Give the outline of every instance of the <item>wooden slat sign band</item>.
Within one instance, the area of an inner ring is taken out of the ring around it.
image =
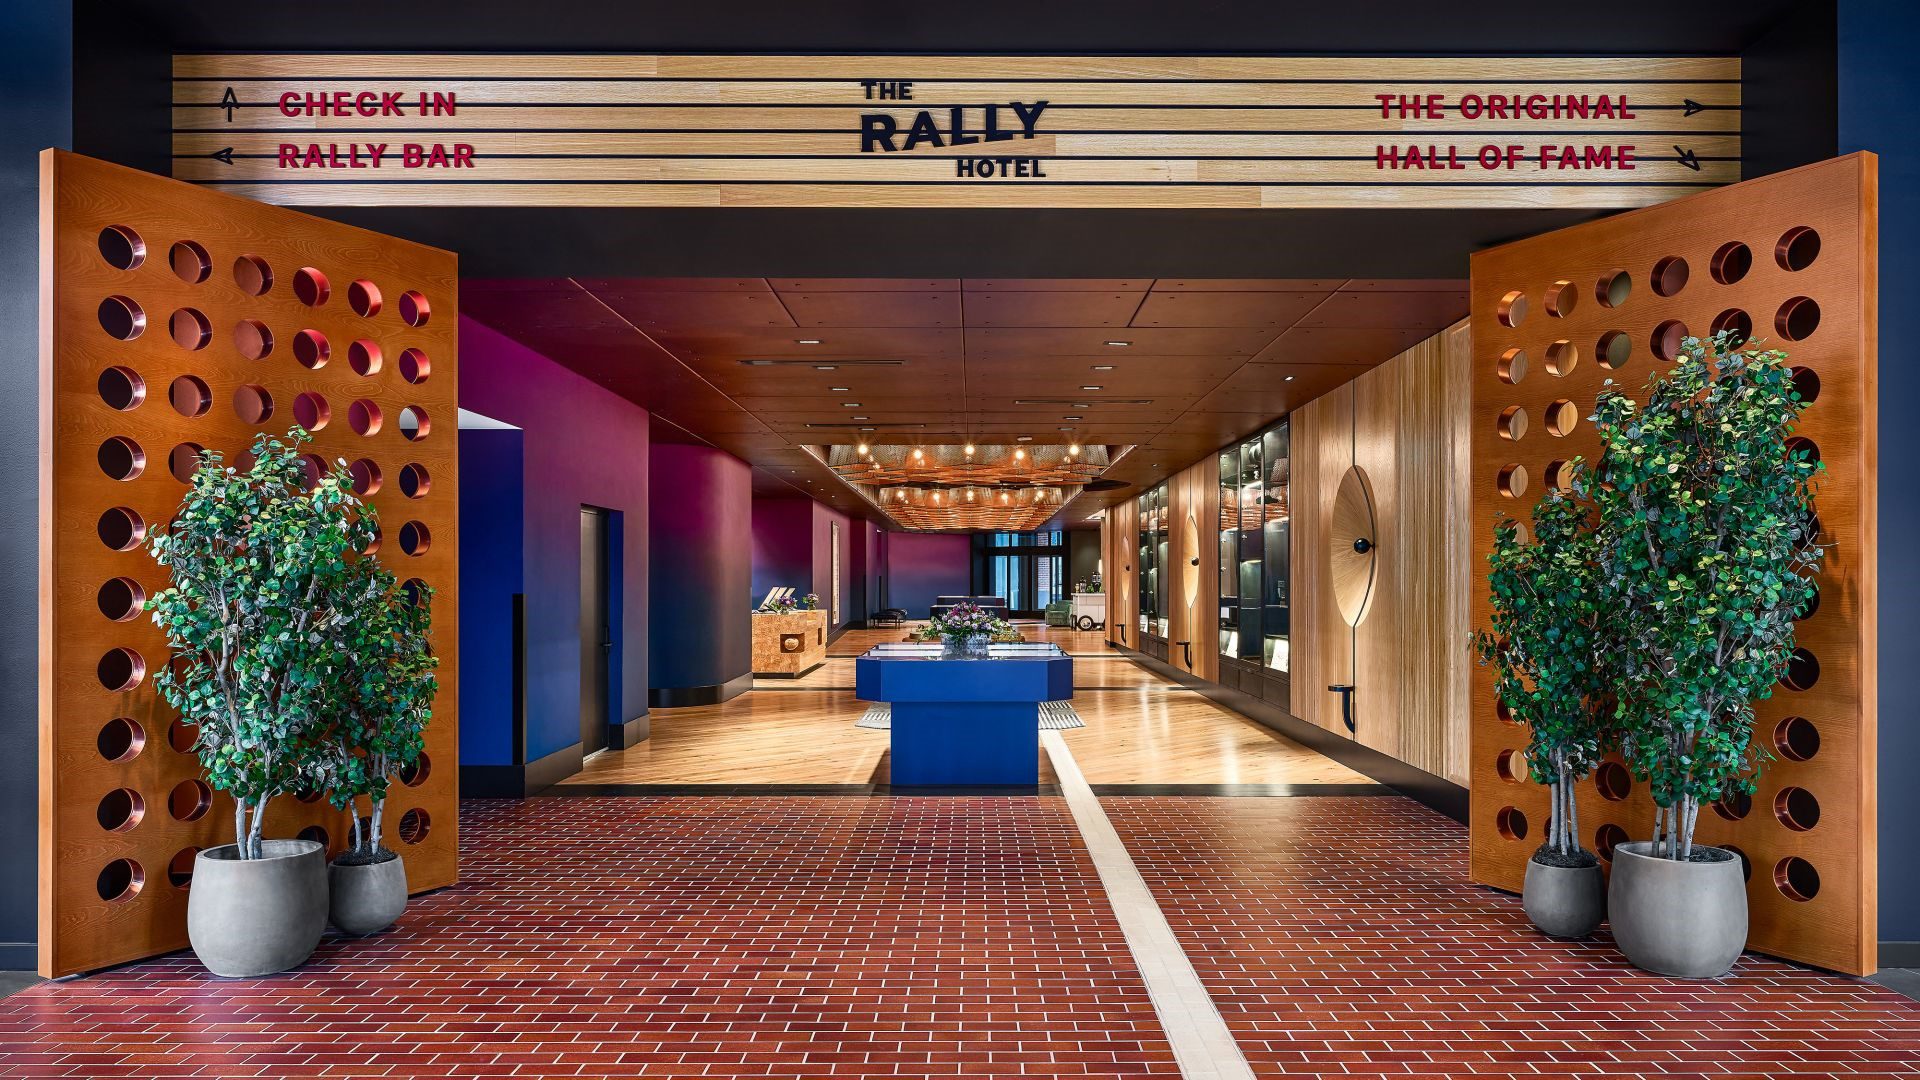
[[[1633,207],[1740,179],[1740,70],[1738,58],[1434,58],[295,54],[176,56],[173,101],[174,176],[271,202],[308,205],[861,206],[1253,208]]]

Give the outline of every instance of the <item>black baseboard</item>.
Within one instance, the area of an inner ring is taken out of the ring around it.
[[[754,676],[750,671],[723,683],[703,686],[650,688],[648,692],[649,708],[675,708],[719,704],[751,689]]]
[[[1256,721],[1403,794],[1465,825],[1471,809],[1468,789],[1300,719],[1263,700],[1192,675],[1180,669],[1122,645],[1115,648],[1149,670],[1196,690],[1216,703]]]
[[[1920,968],[1920,941],[1895,941],[1881,940],[1878,944],[1878,963],[1880,968]]]
[[[37,971],[38,949],[34,942],[0,942],[0,970],[11,971]]]
[[[816,671],[824,665],[823,661],[796,672],[754,672],[754,678],[761,679],[780,679],[797,680]]]
[[[460,769],[460,795],[464,798],[492,798],[525,799],[581,771],[583,759],[583,746],[576,743],[525,765],[462,765]],[[639,722],[647,721],[644,715]]]
[[[650,714],[644,713],[623,723],[614,725],[609,730],[609,749],[621,750],[637,745],[650,737],[651,721]]]

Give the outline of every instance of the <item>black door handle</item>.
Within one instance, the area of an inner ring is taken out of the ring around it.
[[[1356,732],[1356,722],[1353,710],[1353,698],[1355,687],[1350,684],[1335,684],[1327,686],[1329,691],[1341,694],[1342,719],[1345,726],[1350,733]]]
[[[1185,659],[1185,666],[1190,670],[1193,665],[1190,643],[1190,641],[1180,641],[1175,643],[1183,647]]]

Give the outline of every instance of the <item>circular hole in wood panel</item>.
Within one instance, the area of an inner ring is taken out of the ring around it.
[[[431,589],[421,578],[410,578],[403,582],[401,588],[406,593],[410,604],[418,606],[431,596]]]
[[[1523,291],[1514,290],[1505,294],[1497,304],[1496,313],[1497,320],[1504,326],[1511,328],[1520,326],[1527,314],[1527,300]]]
[[[348,295],[349,305],[356,314],[363,317],[371,317],[377,314],[381,309],[383,301],[382,295],[376,284],[366,279],[357,279],[349,284]]]
[[[1530,782],[1529,767],[1522,751],[1514,749],[1505,749],[1500,752],[1496,761],[1496,769],[1499,776],[1508,782],[1524,784]]]
[[[1663,297],[1673,297],[1684,289],[1690,278],[1690,267],[1684,258],[1677,256],[1666,256],[1657,261],[1651,275],[1651,285],[1656,295]]]
[[[1543,480],[1547,487],[1561,491],[1567,491],[1571,489],[1574,476],[1574,471],[1569,460],[1557,459],[1549,462],[1544,471]]]
[[[143,749],[146,738],[145,729],[136,721],[127,717],[116,717],[102,726],[96,737],[96,746],[102,758],[110,763],[124,763],[137,757]]]
[[[1751,812],[1753,801],[1751,794],[1743,792],[1730,791],[1712,804],[1716,814],[1727,821],[1738,821],[1747,817]]]
[[[417,290],[407,290],[398,298],[398,310],[404,322],[413,327],[419,327],[427,324],[431,313],[430,305],[426,297]]]
[[[104,474],[115,480],[129,481],[138,477],[144,471],[146,460],[143,449],[131,439],[123,436],[113,436],[102,442],[97,451],[97,461]]]
[[[399,417],[399,428],[404,437],[412,441],[418,441],[427,437],[431,429],[430,417],[424,408],[416,405],[409,405],[402,410]]]
[[[182,483],[191,483],[196,472],[200,466],[204,448],[198,443],[186,442],[177,445],[169,452],[168,467],[170,474]]]
[[[383,542],[383,533],[380,527],[376,524],[373,528],[369,539],[361,554],[368,555],[377,554]]]
[[[1820,730],[1810,721],[1801,716],[1788,716],[1779,721],[1773,729],[1772,740],[1774,748],[1784,757],[1793,761],[1803,762],[1811,759],[1817,754],[1821,744]]]
[[[196,821],[206,815],[213,803],[213,793],[209,785],[202,780],[191,778],[181,781],[170,790],[168,801],[168,810],[171,817],[182,822]]]
[[[411,519],[403,524],[399,533],[399,543],[403,552],[410,556],[419,556],[425,554],[431,545],[431,532],[424,523]]]
[[[405,786],[412,787],[418,787],[426,781],[431,771],[431,760],[423,751],[413,764],[402,767],[398,772],[398,777]]]
[[[372,399],[357,399],[350,404],[348,416],[349,425],[358,435],[371,436],[376,434],[381,430],[383,423],[383,413],[379,405]]]
[[[1510,441],[1517,441],[1524,437],[1528,424],[1528,414],[1523,406],[1510,406],[1503,410],[1497,421],[1497,429],[1500,436]]]
[[[1739,308],[1730,308],[1718,314],[1713,321],[1710,328],[1712,333],[1716,335],[1724,332],[1729,335],[1728,344],[1735,348],[1743,346],[1751,340],[1753,325],[1752,317]]]
[[[1815,261],[1820,253],[1821,241],[1819,234],[1811,227],[1797,226],[1786,231],[1776,243],[1775,252],[1776,263],[1786,270],[1796,272],[1805,269]]]
[[[405,812],[400,819],[397,831],[401,840],[410,845],[418,844],[425,840],[430,830],[430,817],[426,810],[419,808],[413,808]]]
[[[1554,401],[1548,405],[1545,414],[1547,427],[1550,433],[1557,437],[1564,437],[1570,434],[1577,428],[1579,421],[1579,410],[1571,400],[1562,398]]]
[[[407,463],[402,467],[398,479],[400,489],[405,496],[412,499],[424,498],[431,490],[431,477],[426,467],[418,463]]]
[[[316,789],[304,789],[293,793],[295,799],[300,803],[310,805],[320,803],[326,792]]]
[[[1672,361],[1679,357],[1685,339],[1688,335],[1687,327],[1679,320],[1664,320],[1653,331],[1650,340],[1651,351],[1661,360]]]
[[[1814,581],[1804,601],[1794,615],[1794,620],[1799,621],[1809,619],[1818,612],[1820,606],[1821,594],[1818,582]]]
[[[210,277],[212,268],[210,255],[203,246],[193,240],[184,240],[173,243],[169,252],[169,264],[173,273],[184,282],[197,285],[206,281]]]
[[[1789,658],[1787,670],[1781,681],[1790,689],[1798,691],[1805,691],[1810,689],[1817,683],[1820,676],[1820,664],[1815,654],[1804,648],[1796,648]]]
[[[211,406],[212,398],[211,391],[205,381],[194,375],[180,375],[169,384],[168,399],[173,409],[183,417],[196,418],[205,415]]]
[[[110,832],[126,832],[136,827],[145,815],[144,801],[139,793],[129,788],[122,787],[107,792],[98,803],[96,809],[96,819],[101,828]]]
[[[139,583],[128,577],[114,577],[103,583],[97,591],[96,602],[101,613],[110,620],[117,622],[126,622],[138,618],[142,613],[146,595]]]
[[[197,738],[197,726],[177,718],[170,723],[167,734],[169,746],[178,753],[190,753],[194,751]]]
[[[1797,856],[1789,856],[1776,863],[1773,876],[1776,888],[1789,899],[1798,902],[1809,902],[1818,895],[1821,886],[1820,877],[1815,867],[1809,861]]]
[[[1790,341],[1799,341],[1810,337],[1818,328],[1821,316],[1819,305],[1810,297],[1798,296],[1787,300],[1776,313],[1775,330],[1780,337]]]
[[[1821,814],[1819,802],[1810,790],[1796,786],[1786,786],[1778,792],[1774,800],[1774,814],[1781,824],[1793,831],[1809,831],[1818,824]]]
[[[1818,373],[1809,367],[1795,366],[1790,371],[1794,392],[1802,403],[1810,404],[1817,400],[1821,389],[1821,383]]]
[[[403,378],[409,383],[418,385],[427,381],[431,372],[431,360],[425,352],[417,348],[409,348],[402,351],[398,360],[398,368]]]
[[[200,848],[193,845],[179,850],[170,858],[167,870],[168,881],[174,888],[185,889],[190,887]]]
[[[362,497],[370,497],[379,491],[383,482],[382,471],[378,463],[369,458],[360,458],[350,463],[349,470],[353,492]]]
[[[137,862],[125,858],[110,861],[100,872],[96,881],[97,894],[104,901],[117,903],[130,901],[139,894],[144,885],[144,872]]]
[[[134,270],[144,263],[147,247],[138,232],[129,227],[121,225],[109,225],[98,234],[97,245],[100,255],[107,264],[119,270]]]
[[[378,373],[383,367],[383,355],[380,346],[374,341],[367,339],[357,339],[349,345],[348,358],[350,367],[360,376],[369,377]]]
[[[1623,331],[1612,330],[1604,333],[1596,342],[1595,353],[1597,361],[1604,367],[1615,370],[1622,368],[1630,361],[1632,352],[1631,337]]]
[[[296,360],[305,367],[316,370],[323,367],[329,362],[331,354],[330,342],[323,332],[309,328],[298,331],[293,340],[293,351]]]
[[[144,379],[132,369],[124,366],[111,366],[102,371],[97,380],[97,390],[103,402],[112,408],[121,411],[130,411],[145,401],[147,389]]]
[[[310,491],[316,488],[329,471],[329,465],[323,457],[315,452],[301,455],[300,461],[303,471],[301,482],[303,489]]]
[[[1577,347],[1570,340],[1560,339],[1549,345],[1545,355],[1545,368],[1552,375],[1559,377],[1570,375],[1577,366],[1579,359]]]
[[[331,294],[331,288],[329,280],[323,272],[313,267],[302,267],[296,271],[292,283],[293,291],[299,301],[309,307],[321,306],[327,302]]]
[[[113,295],[102,300],[97,310],[98,323],[110,336],[123,341],[136,339],[146,328],[146,316],[143,309],[133,300],[125,296]]]
[[[253,319],[244,319],[235,324],[233,335],[234,344],[237,351],[244,357],[251,360],[262,360],[271,354],[274,346],[274,337],[270,329],[261,321]]]
[[[182,348],[191,351],[203,349],[211,342],[212,330],[209,320],[202,312],[190,307],[175,309],[169,320],[170,335],[176,344]]]
[[[147,526],[143,518],[133,509],[123,506],[108,508],[97,521],[97,533],[103,544],[114,551],[127,551],[138,547],[145,539]]]
[[[1632,279],[1626,270],[1615,270],[1601,275],[1596,283],[1595,292],[1596,300],[1601,306],[1609,308],[1618,308],[1628,301],[1632,290]]]
[[[1566,280],[1558,280],[1547,289],[1545,297],[1545,309],[1550,317],[1564,318],[1571,314],[1578,302],[1578,291],[1573,282]]]
[[[293,413],[296,424],[310,432],[322,431],[327,425],[331,417],[330,405],[324,396],[316,392],[303,392],[296,397],[293,404]]]
[[[1717,846],[1731,853],[1740,860],[1744,880],[1751,881],[1752,867],[1751,860],[1744,850],[1734,845],[1722,843]]]
[[[300,830],[296,835],[296,839],[314,842],[320,845],[324,851],[330,847],[330,835],[324,827],[317,825],[310,825]]]
[[[1604,823],[1597,828],[1594,835],[1594,844],[1597,854],[1604,859],[1611,860],[1616,846],[1627,840],[1627,834],[1621,826],[1613,823]]]
[[[274,403],[271,393],[263,386],[256,384],[245,384],[236,389],[233,401],[234,411],[243,423],[253,426],[265,424],[274,414]]]
[[[1818,445],[1811,439],[1801,436],[1793,436],[1786,441],[1786,447],[1790,455],[1796,460],[1811,464],[1818,463],[1821,457]]]
[[[1511,805],[1499,809],[1496,816],[1497,829],[1504,838],[1515,841],[1524,840],[1528,833],[1529,828],[1527,816],[1518,808]]]
[[[1504,497],[1518,498],[1525,494],[1528,484],[1528,473],[1523,464],[1513,463],[1504,466],[1500,469],[1497,478],[1497,488]]]
[[[101,686],[109,692],[124,693],[133,690],[144,680],[147,669],[145,660],[140,654],[127,647],[116,647],[103,654],[96,666],[96,676]]]
[[[1519,726],[1521,722],[1513,713],[1510,708],[1504,701],[1496,699],[1495,706],[1496,718],[1502,722]]]
[[[1601,763],[1594,773],[1595,787],[1603,799],[1616,802],[1625,800],[1631,792],[1633,784],[1631,773],[1620,762],[1606,761]]]
[[[272,288],[274,278],[271,266],[263,257],[250,254],[244,254],[236,258],[232,271],[235,282],[241,290],[249,295],[259,296],[264,295]]]
[[[1497,374],[1501,381],[1510,384],[1517,384],[1524,378],[1527,372],[1528,360],[1526,352],[1518,347],[1506,350],[1501,356],[1497,365]]]
[[[1710,265],[1710,274],[1715,281],[1721,284],[1733,284],[1743,279],[1752,267],[1752,253],[1750,248],[1742,242],[1731,241],[1718,248],[1712,258]]]

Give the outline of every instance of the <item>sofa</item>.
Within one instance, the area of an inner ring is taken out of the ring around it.
[[[937,596],[930,609],[930,617],[938,617],[961,603],[971,603],[1006,618],[1008,605],[1005,598],[994,596],[944,596]]]

